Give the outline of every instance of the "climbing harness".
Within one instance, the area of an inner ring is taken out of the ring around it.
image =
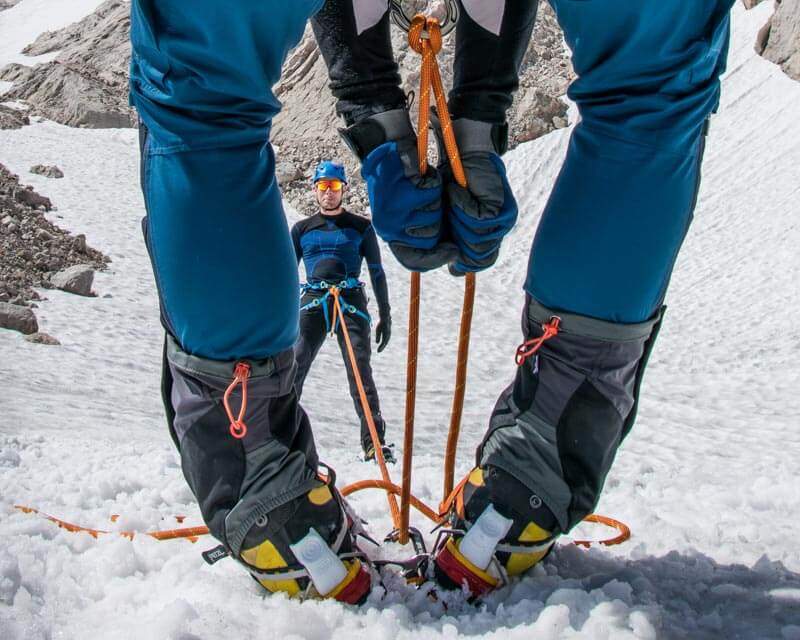
[[[348,278],[336,284],[329,283],[325,281],[317,281],[301,284],[301,295],[309,291],[325,291],[325,293],[319,297],[315,298],[300,308],[301,312],[319,307],[322,307],[323,315],[325,321],[326,333],[335,334],[338,326],[338,320],[335,315],[331,324],[330,313],[328,303],[330,299],[332,289],[343,290],[361,289],[366,285],[355,278]],[[344,311],[350,314],[361,318],[371,325],[372,321],[368,313],[361,311],[354,305],[344,302],[340,302]]]

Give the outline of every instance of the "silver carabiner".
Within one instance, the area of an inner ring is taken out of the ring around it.
[[[406,32],[410,29],[412,19],[405,11],[402,0],[389,0],[389,6],[391,19],[394,24]],[[460,13],[457,0],[445,0],[446,13],[444,18],[440,24],[442,36],[449,34],[455,27],[458,21]]]

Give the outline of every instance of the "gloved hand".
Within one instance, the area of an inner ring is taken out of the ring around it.
[[[453,243],[442,241],[442,184],[438,171],[430,167],[424,176],[420,174],[417,157],[416,138],[406,109],[395,109],[370,116],[340,131],[341,136],[362,162],[362,176],[366,181],[372,212],[372,222],[377,234],[388,243],[397,260],[410,271],[425,271],[437,268],[454,260],[459,252]]]
[[[380,353],[384,350],[390,341],[392,321],[390,316],[386,315],[381,317],[376,328],[375,335],[375,340],[378,345],[377,352]]]
[[[437,129],[437,138],[440,142],[440,157],[446,161],[440,168],[445,186],[445,208],[450,228],[450,233],[459,250],[459,256],[450,266],[450,271],[455,275],[487,269],[496,262],[502,240],[515,224],[518,216],[518,207],[508,181],[504,164],[499,155],[506,150],[507,129],[503,126],[466,119],[459,119],[452,122],[467,182],[467,189],[461,187],[455,180],[446,154],[442,154],[441,131]]]

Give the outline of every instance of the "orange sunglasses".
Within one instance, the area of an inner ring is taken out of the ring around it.
[[[315,184],[317,191],[326,191],[330,189],[336,192],[342,191],[343,186],[343,182],[336,179],[330,180],[320,180]]]

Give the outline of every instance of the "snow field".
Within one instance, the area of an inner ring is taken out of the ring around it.
[[[53,0],[24,0],[10,9],[0,12],[0,59],[3,65],[10,63],[19,63],[27,65],[51,60],[57,52],[34,57],[29,57],[22,54],[22,50],[44,32],[57,30],[81,19],[95,10],[104,0],[71,0],[54,2]]]
[[[196,544],[68,533],[42,519],[15,511],[13,504],[29,504],[70,521],[115,531],[173,528],[175,514],[187,514],[186,526],[202,522],[166,431],[159,395],[161,333],[152,276],[138,225],[142,213],[135,132],[77,130],[46,122],[0,134],[0,160],[58,206],[52,218],[113,258],[108,272],[96,277],[97,298],[87,299],[47,290],[37,312],[42,329],[61,339],[62,347],[33,346],[11,331],[0,335],[0,638],[209,639],[224,637],[294,638],[542,638],[800,638],[800,555],[794,542],[799,506],[797,461],[800,450],[798,287],[800,132],[796,119],[800,87],[752,52],[755,35],[772,10],[767,2],[746,14],[738,5],[734,15],[734,37],[721,111],[713,120],[698,210],[672,281],[667,319],[649,369],[637,426],[620,452],[597,511],[628,522],[634,537],[625,545],[586,551],[564,544],[530,576],[494,594],[478,607],[466,604],[460,594],[446,595],[447,608],[389,576],[386,595],[378,590],[361,609],[267,596],[231,561],[207,567],[198,553],[214,544],[209,538]],[[457,475],[467,471],[498,393],[513,377],[525,265],[534,229],[566,148],[569,131],[560,131],[510,152],[507,162],[522,214],[496,268],[478,278],[469,379]],[[414,475],[414,493],[433,506],[440,500],[442,455],[449,416],[462,283],[439,272],[423,277],[422,328]],[[358,462],[358,430],[337,345],[329,340],[311,372],[304,397],[322,458],[336,468],[341,484],[379,475],[373,466]],[[392,345],[372,361],[390,436],[400,444],[403,418],[407,276],[384,249],[395,321]],[[0,16],[0,65],[9,61],[40,32],[80,17],[99,3],[70,1],[66,19],[46,0],[25,0]],[[370,490],[352,501],[377,538],[392,528],[383,494]],[[54,181],[27,172],[39,162],[59,164],[66,178]],[[607,531],[586,525],[579,533],[599,537]],[[379,552],[388,557],[404,553],[394,544]],[[411,522],[426,532],[430,524],[415,515]]]

